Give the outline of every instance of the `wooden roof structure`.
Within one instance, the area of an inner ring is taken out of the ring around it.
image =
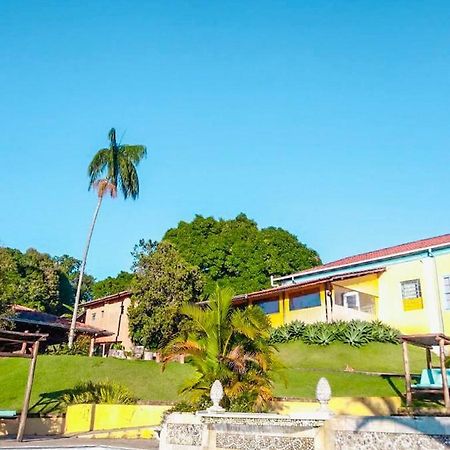
[[[17,441],[21,442],[23,438],[29,406],[32,388],[35,370],[40,343],[46,340],[48,336],[47,334],[22,332],[13,331],[0,329],[0,357],[15,357],[30,358],[31,360],[29,368],[27,384],[25,392],[23,405],[19,421],[19,426],[17,436]]]
[[[443,397],[446,410],[450,413],[450,400],[449,385],[447,375],[447,370],[445,364],[445,346],[450,344],[450,337],[440,333],[431,333],[427,334],[401,335],[400,338],[402,342],[406,392],[406,405],[411,407],[413,394],[420,392],[427,393],[437,393],[442,392]],[[431,387],[428,389],[416,389],[411,382],[411,375],[409,363],[408,344],[424,348],[426,352],[426,368],[431,371],[432,367],[431,350],[438,345],[439,349],[439,357],[442,380],[442,387]]]

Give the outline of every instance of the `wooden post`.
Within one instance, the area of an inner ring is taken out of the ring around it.
[[[426,348],[426,355],[427,365],[427,369],[429,369],[430,370],[432,366],[431,363],[431,352],[430,348]]]
[[[447,410],[448,411],[450,407],[450,398],[449,393],[447,376],[445,364],[445,352],[444,348],[445,342],[443,338],[439,339],[440,361],[442,380],[443,393],[445,406]]]
[[[404,366],[405,375],[406,395],[406,405],[411,407],[412,399],[411,380],[411,376],[409,362],[408,351],[407,342],[403,340],[402,345],[403,354]]]
[[[25,429],[26,422],[29,406],[34,375],[37,358],[39,346],[39,341],[37,341],[33,344],[32,351],[32,358],[30,364],[27,383],[24,401],[21,413],[20,418],[17,437],[17,442],[22,442]]]

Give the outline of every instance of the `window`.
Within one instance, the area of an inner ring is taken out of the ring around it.
[[[348,308],[358,310],[360,310],[360,304],[359,293],[354,291],[349,291],[351,292],[347,292],[342,295],[343,299],[343,305]]]
[[[290,298],[289,303],[289,310],[296,310],[322,306],[321,305],[320,295],[320,292],[310,293]]]
[[[410,299],[421,298],[421,293],[420,282],[419,278],[414,280],[410,280],[401,282],[401,285],[402,299]]]
[[[420,280],[418,279],[414,279],[401,282],[401,294],[403,302],[403,307],[404,311],[409,311],[423,309],[423,304],[421,291]]]
[[[280,312],[279,311],[279,303],[278,299],[270,299],[272,300],[268,300],[255,303],[257,306],[261,307],[266,314],[271,314]]]
[[[92,314],[92,319],[94,322],[96,318],[96,314],[94,311]]]
[[[450,275],[448,275],[443,277],[443,288],[444,304],[444,308],[448,310],[449,308],[450,310]]]

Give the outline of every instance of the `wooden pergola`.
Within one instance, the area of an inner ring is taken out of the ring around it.
[[[402,335],[401,338],[403,349],[403,356],[405,377],[406,393],[406,403],[409,407],[412,403],[412,397],[414,392],[429,393],[437,393],[442,392],[445,406],[448,412],[450,409],[450,402],[449,387],[446,373],[445,358],[445,346],[450,344],[450,337],[440,333],[434,333],[430,334]],[[439,357],[442,380],[442,387],[431,387],[428,389],[421,388],[417,389],[412,386],[408,350],[408,344],[424,348],[426,352],[426,368],[431,371],[432,367],[431,351],[433,347],[439,346]]]
[[[47,334],[20,332],[5,330],[0,330],[0,357],[19,357],[32,359],[29,367],[28,378],[24,398],[23,406],[21,411],[17,436],[17,441],[21,442],[23,439],[28,411],[29,407],[34,375],[36,365],[40,342],[45,341],[48,335]]]

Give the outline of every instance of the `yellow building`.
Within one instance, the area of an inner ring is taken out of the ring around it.
[[[274,326],[278,326],[294,320],[300,320],[306,322],[348,320],[354,319],[369,320],[378,319],[397,328],[404,333],[450,332],[450,234],[447,234],[353,256],[345,258],[294,274],[272,278],[272,287],[261,291],[240,295],[234,298],[234,304],[258,304],[269,316]]]

